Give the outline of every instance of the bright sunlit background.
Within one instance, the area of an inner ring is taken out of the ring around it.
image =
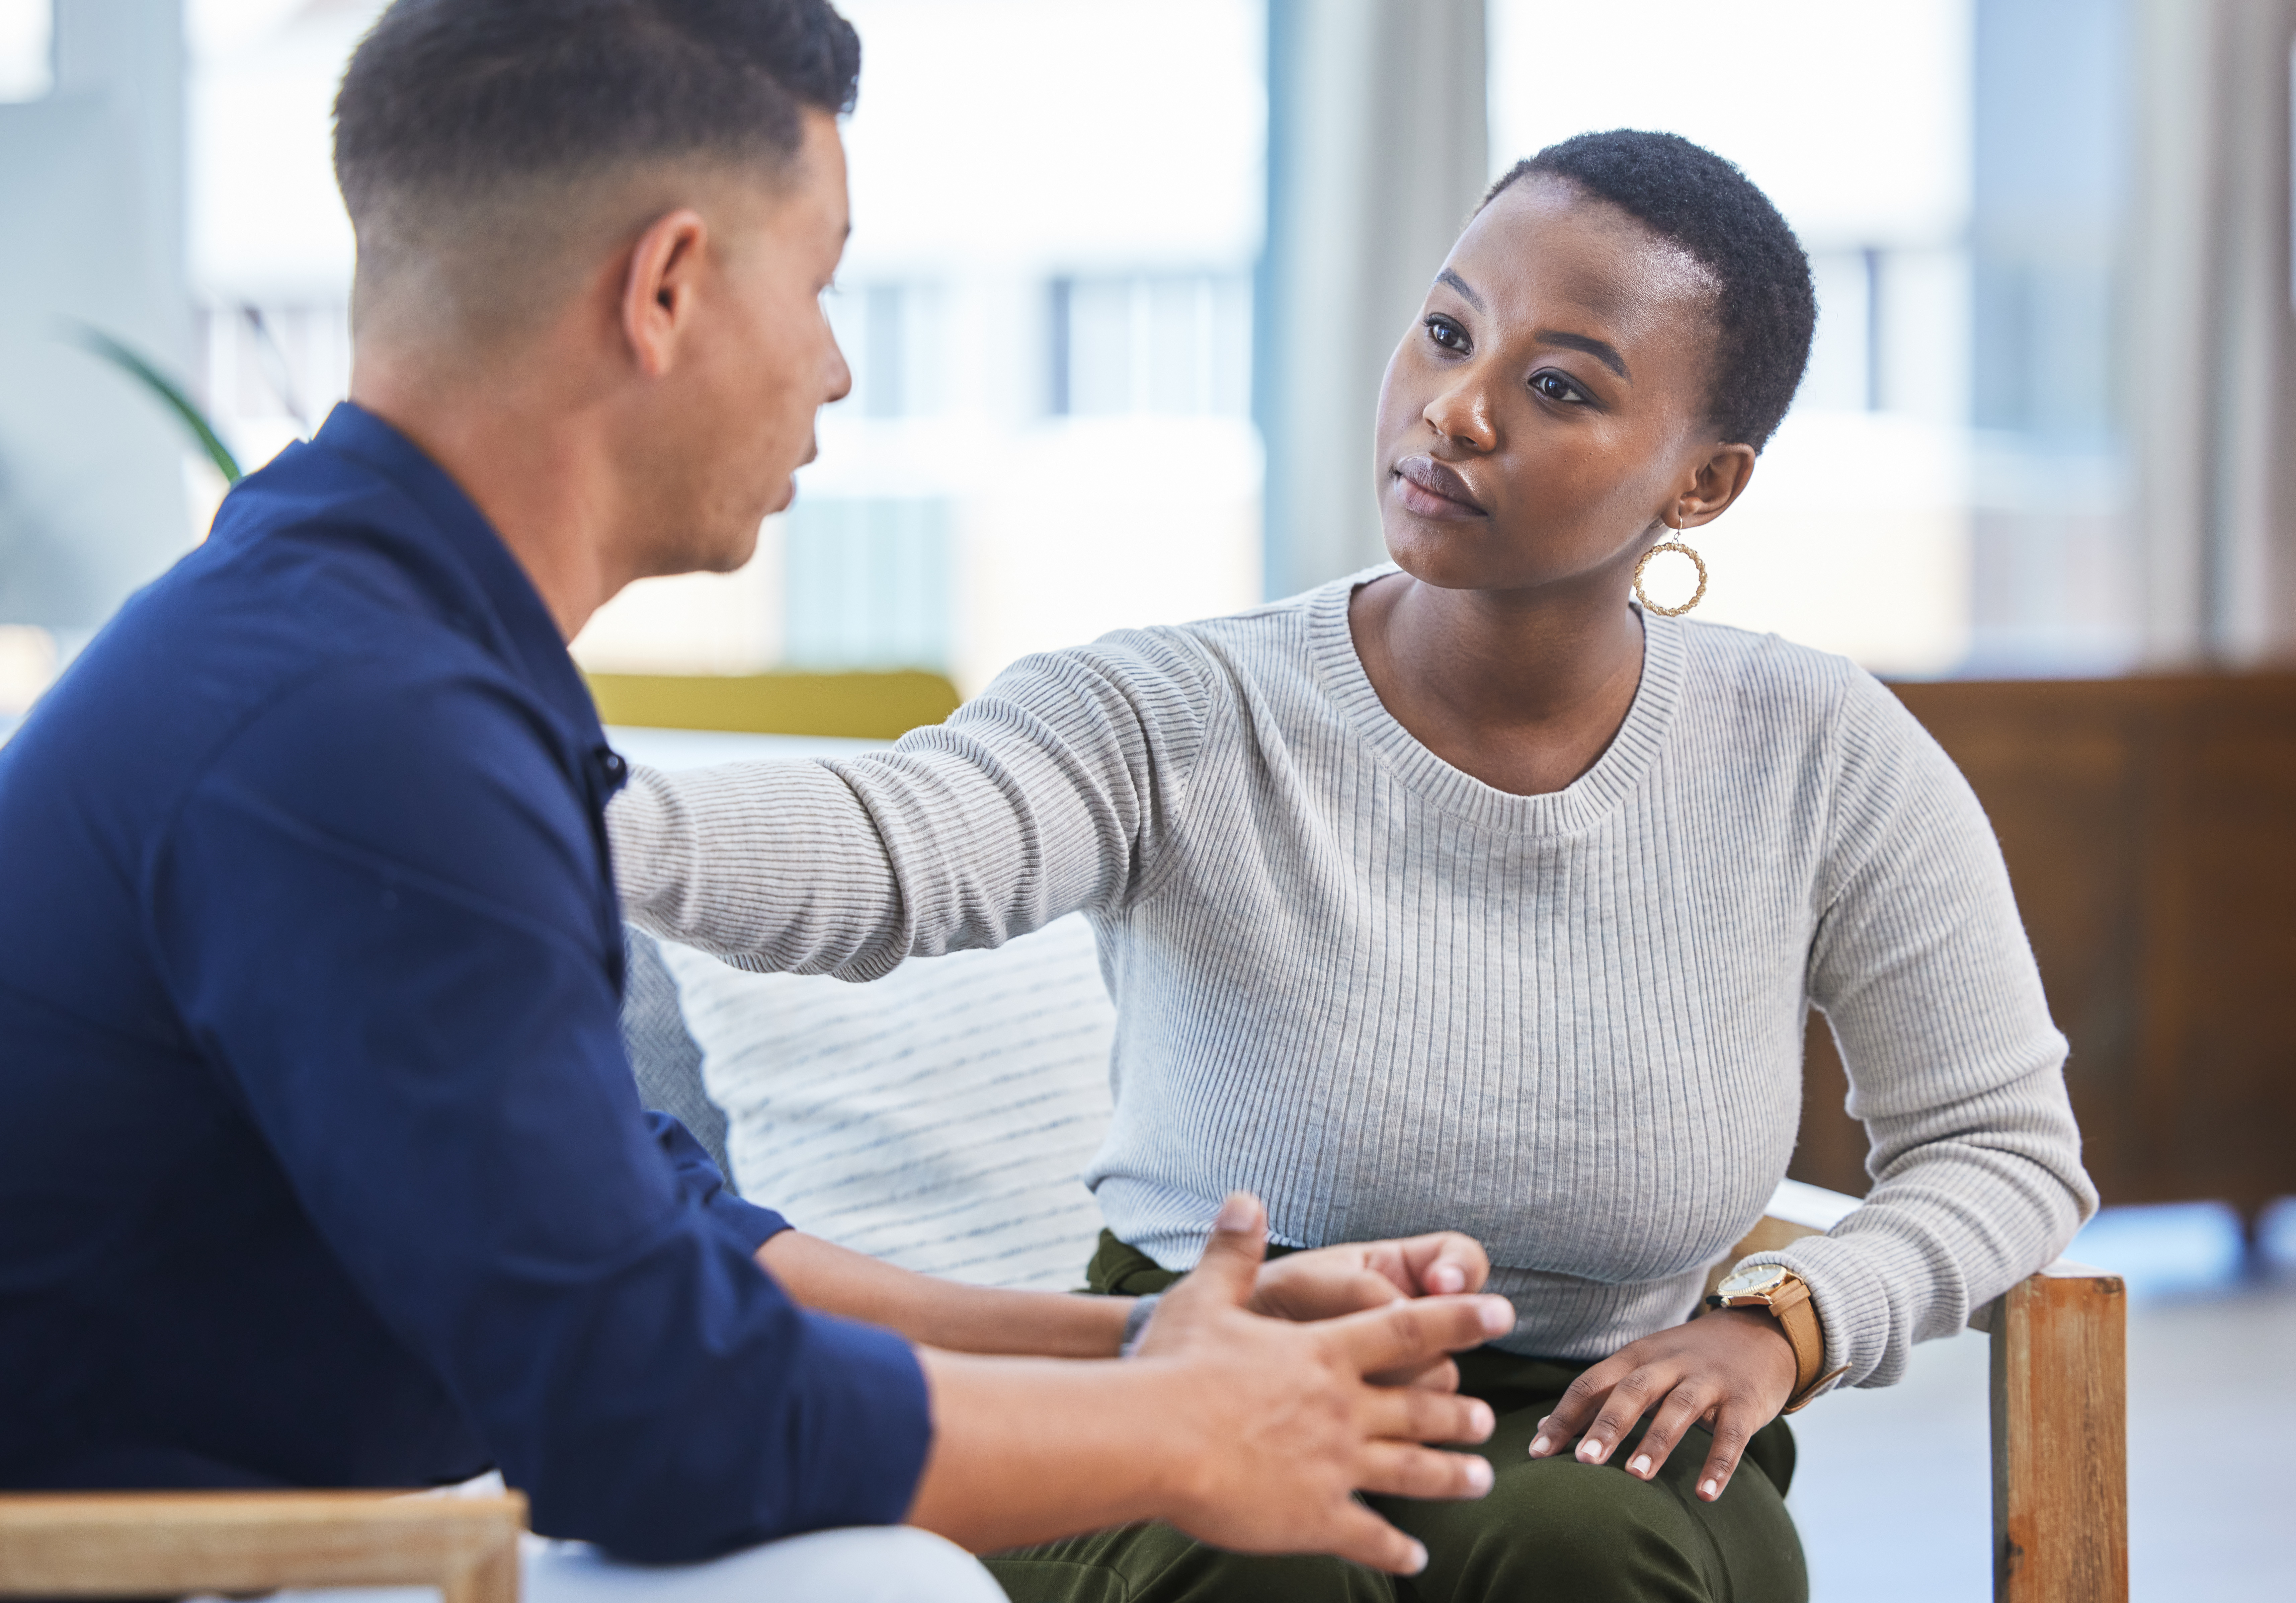
[[[592,669],[668,671],[914,666],[945,670],[969,693],[1016,655],[1119,626],[1218,613],[1262,596],[1261,448],[1252,420],[1252,270],[1265,232],[1266,20],[1260,0],[1170,0],[1154,6],[1046,0],[854,0],[866,69],[849,135],[856,234],[829,310],[857,374],[854,396],[824,415],[821,457],[743,573],[647,582],[607,608],[577,645]],[[2111,533],[2119,506],[2110,430],[2094,428],[2054,476],[2016,430],[1978,432],[1979,195],[2005,157],[1980,144],[1971,0],[1898,0],[1886,6],[1770,0],[1760,27],[1713,30],[1691,0],[1595,7],[1490,0],[1490,169],[1578,130],[1623,125],[1671,128],[1735,159],[1780,204],[1810,248],[1822,300],[1818,344],[1802,395],[1742,504],[1702,541],[1713,581],[1701,616],[1784,633],[1894,675],[2120,667],[2134,650],[2112,593],[2084,620],[2032,626],[2023,594],[2062,589],[2020,569],[2015,487]],[[341,64],[376,9],[374,0],[190,0],[188,218],[191,285],[201,311],[188,376],[244,461],[258,463],[315,426],[348,383],[346,311],[353,243],[329,171],[327,108]],[[46,0],[0,0],[0,96],[34,98],[48,86]],[[85,631],[17,631],[0,652],[0,696],[21,706]],[[1661,37],[1698,35],[1696,59],[1664,74],[1611,70]],[[193,464],[183,539],[204,527],[221,485]]]
[[[1256,0],[1173,0],[1152,8],[1032,0],[861,0],[845,8],[865,39],[864,94],[848,130],[856,231],[829,310],[857,379],[852,397],[823,415],[820,461],[801,474],[798,506],[767,526],[758,558],[740,574],[647,581],[600,613],[576,648],[593,670],[682,672],[914,666],[945,670],[970,691],[1017,655],[1133,623],[1215,614],[1259,600],[1259,440],[1250,420],[1251,275],[1263,219],[1264,19]],[[205,306],[198,379],[242,458],[258,463],[316,424],[348,384],[347,308],[353,243],[329,170],[327,112],[333,83],[376,4],[194,0],[191,234],[193,281]]]

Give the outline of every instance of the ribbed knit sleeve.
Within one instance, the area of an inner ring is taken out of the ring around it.
[[[1024,658],[942,726],[913,732],[889,752],[849,760],[736,764],[668,776],[640,767],[608,816],[624,909],[643,929],[710,951],[742,967],[875,979],[909,956],[996,946],[1079,908],[1105,907],[1121,899],[1153,855],[1201,746],[1209,703],[1204,666],[1186,643],[1159,631],[1128,631],[1080,649]]]
[[[1827,1369],[1846,1367],[1849,1385],[1890,1385],[1902,1377],[1912,1343],[1955,1333],[1986,1303],[2057,1254],[2096,1205],[2062,1079],[2066,1040],[2054,1026],[1997,844],[1978,801],[1951,760],[1894,697],[1866,676],[1854,676],[1833,723],[1836,764],[1820,916],[1810,957],[1809,997],[1829,1020],[1851,1086],[1847,1110],[1868,1126],[1873,1188],[1862,1206],[1829,1234],[1751,1261],[1787,1264],[1808,1283],[1828,1339]]]

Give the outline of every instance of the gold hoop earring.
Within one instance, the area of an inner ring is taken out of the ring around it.
[[[1708,570],[1697,553],[1679,539],[1682,530],[1673,530],[1675,537],[1657,544],[1644,555],[1634,571],[1633,588],[1636,599],[1645,610],[1661,616],[1675,617],[1689,612],[1702,601],[1708,587]],[[1644,571],[1654,556],[1669,552],[1678,553],[1690,559],[1697,571],[1697,587],[1689,599],[1678,606],[1669,607],[1653,603],[1644,591],[1643,581]]]

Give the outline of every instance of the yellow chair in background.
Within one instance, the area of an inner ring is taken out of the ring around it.
[[[593,674],[586,677],[603,722],[620,726],[891,740],[914,728],[939,723],[961,703],[955,686],[944,675],[921,670],[834,673],[777,672],[742,676],[683,676],[641,674]]]

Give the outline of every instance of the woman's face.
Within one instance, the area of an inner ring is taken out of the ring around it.
[[[1387,547],[1411,575],[1442,588],[1511,591],[1623,581],[1658,521],[1702,522],[1732,499],[1752,467],[1752,449],[1720,442],[1704,408],[1712,346],[1713,279],[1691,256],[1655,237],[1626,213],[1555,180],[1530,177],[1513,185],[1476,217],[1458,242],[1389,366],[1381,391],[1377,436],[1379,489]]]

